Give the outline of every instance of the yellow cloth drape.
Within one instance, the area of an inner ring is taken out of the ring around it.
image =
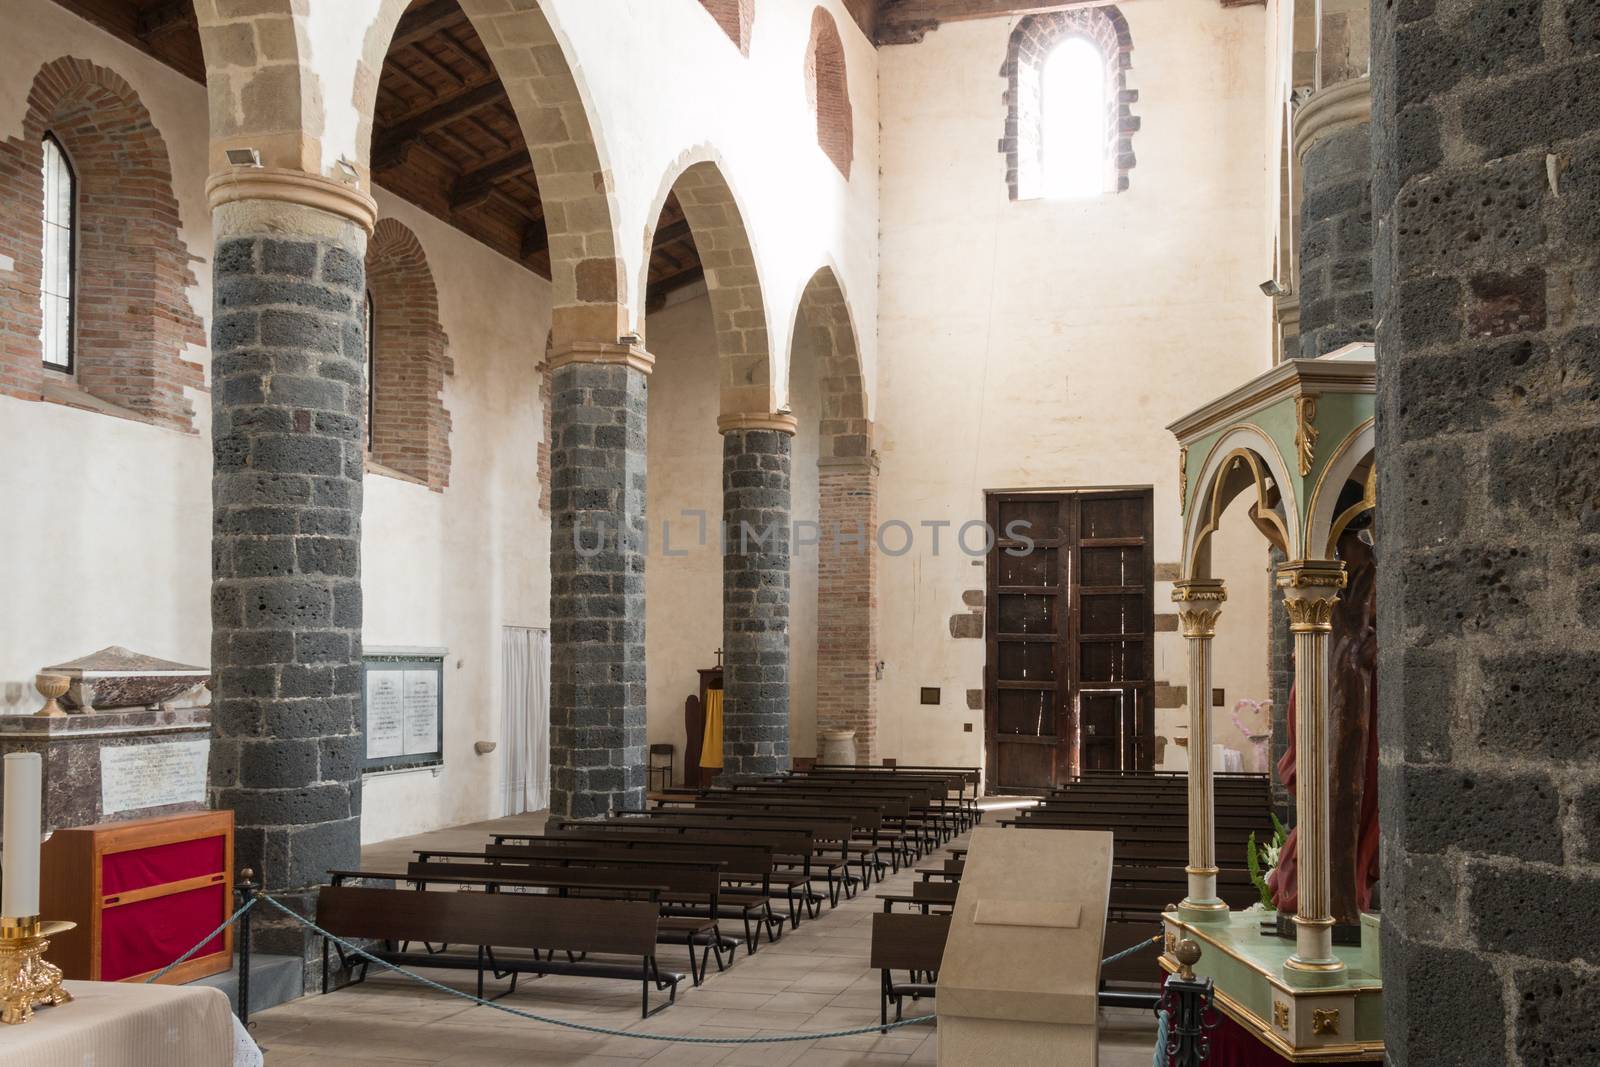
[[[723,689],[708,689],[706,696],[704,711],[704,728],[699,763],[702,768],[722,769],[723,765]]]

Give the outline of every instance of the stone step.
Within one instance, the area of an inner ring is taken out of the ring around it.
[[[304,963],[297,956],[254,953],[251,958],[250,971],[250,1012],[256,1013],[297,998],[304,994]],[[220,988],[228,996],[230,1004],[237,1012],[238,1000],[239,974],[238,963],[236,958],[233,967],[228,971],[198,979],[191,984]]]

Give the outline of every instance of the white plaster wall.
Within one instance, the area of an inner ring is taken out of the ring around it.
[[[647,505],[651,536],[646,564],[647,735],[649,742],[674,744],[677,773],[681,781],[685,748],[684,701],[698,690],[698,670],[716,664],[715,650],[722,646],[722,559],[717,541],[722,514],[722,442],[717,430],[717,365],[710,305],[702,286],[676,293],[666,306],[648,316],[650,347],[657,360],[648,386]],[[815,748],[816,644],[816,549],[795,549],[791,571],[790,662],[791,753],[809,756]],[[812,353],[800,351],[793,397],[800,430],[793,443],[792,512],[796,520],[816,520],[819,399]],[[701,543],[697,512],[703,514],[707,538]],[[671,544],[662,542],[663,523],[667,524]]]
[[[1208,0],[1123,3],[1135,47],[1128,85],[1141,91],[1130,191],[1087,200],[1010,202],[996,145],[1005,125],[1003,64],[1012,18],[948,23],[917,44],[880,50],[882,201],[877,444],[882,456],[879,522],[982,519],[985,489],[1151,485],[1155,487],[1156,560],[1177,561],[1181,535],[1176,494],[1176,443],[1164,425],[1269,365],[1269,303],[1255,287],[1270,272],[1262,171],[1266,158],[1262,60],[1266,23],[1258,8],[1224,9]],[[983,714],[967,710],[963,693],[983,684],[984,642],[951,639],[947,620],[962,609],[961,593],[984,586],[982,562],[945,546],[937,557],[921,530],[911,553],[880,557],[881,749],[905,761],[970,764],[983,759]],[[1156,679],[1182,685],[1186,676],[1181,635],[1167,633],[1156,639]],[[1255,606],[1243,597],[1230,604],[1230,623],[1257,631],[1265,656],[1265,597]],[[945,697],[938,707],[918,706],[918,686],[939,686]],[[1156,583],[1156,611],[1170,610],[1171,582]]]
[[[503,750],[480,758],[472,742],[500,739],[500,627],[548,625],[548,518],[539,511],[536,451],[542,428],[537,369],[549,324],[549,284],[432,217],[379,189],[380,210],[411,227],[427,252],[456,369],[444,392],[453,417],[451,486],[442,494],[380,474],[367,475],[363,538],[366,644],[447,646],[444,768],[367,779],[362,836],[368,841],[497,814]],[[0,712],[32,711],[39,703],[31,681],[37,669],[113,643],[184,662],[209,662],[210,397],[195,393],[198,432],[191,435],[55,405],[0,397],[0,498],[8,502],[0,562],[6,609],[0,616]],[[45,0],[7,0],[7,32],[0,40],[0,136],[18,136],[29,86],[41,64],[65,54],[83,57],[119,72],[139,94],[167,144],[187,244],[200,282],[189,294],[196,310],[209,322],[211,232],[205,197],[207,114],[203,88]],[[186,355],[209,368],[209,352],[195,348]]]

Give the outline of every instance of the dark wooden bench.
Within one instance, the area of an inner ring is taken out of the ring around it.
[[[959,890],[959,882],[954,881],[938,882],[913,882],[910,893],[878,893],[877,898],[883,902],[883,911],[890,912],[895,904],[911,905],[923,914],[928,914],[931,907],[953,907]]]
[[[674,1004],[681,975],[659,969],[655,954],[659,922],[659,905],[653,901],[607,900],[509,893],[455,893],[329,885],[318,888],[316,923],[339,938],[373,941],[382,946],[366,950],[378,959],[401,967],[440,967],[475,971],[479,998],[483,997],[485,972],[511,976],[510,992],[521,974],[560,974],[641,982],[643,1018]],[[407,943],[475,946],[475,953],[413,952],[396,946]],[[366,959],[348,957],[342,946],[335,945],[342,966],[359,963],[358,982],[366,978]],[[330,958],[327,938],[323,945],[323,992],[327,992]],[[667,1003],[651,1008],[651,988],[670,991]],[[532,956],[508,955],[496,949],[531,951]],[[597,953],[628,958],[614,961],[590,958]]]
[[[880,1021],[887,1028],[889,1003],[894,1002],[896,1022],[903,1019],[903,999],[934,998],[936,991],[937,976],[949,931],[950,916],[906,913],[879,912],[873,915],[869,966],[881,970]],[[907,980],[899,983],[892,975],[895,970],[907,971]]]

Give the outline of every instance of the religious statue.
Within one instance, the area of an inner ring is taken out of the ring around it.
[[[1348,585],[1334,609],[1330,647],[1329,750],[1331,763],[1329,804],[1331,871],[1331,914],[1339,924],[1357,924],[1361,910],[1369,910],[1378,876],[1378,758],[1376,656],[1376,553],[1368,526],[1360,530],[1348,530],[1341,536],[1337,549],[1348,570]],[[1277,868],[1268,879],[1276,908],[1283,915],[1297,911],[1298,827],[1291,832],[1281,852]],[[1287,714],[1289,745],[1276,769],[1286,789],[1294,789],[1296,750],[1294,745],[1296,704],[1291,693]]]

